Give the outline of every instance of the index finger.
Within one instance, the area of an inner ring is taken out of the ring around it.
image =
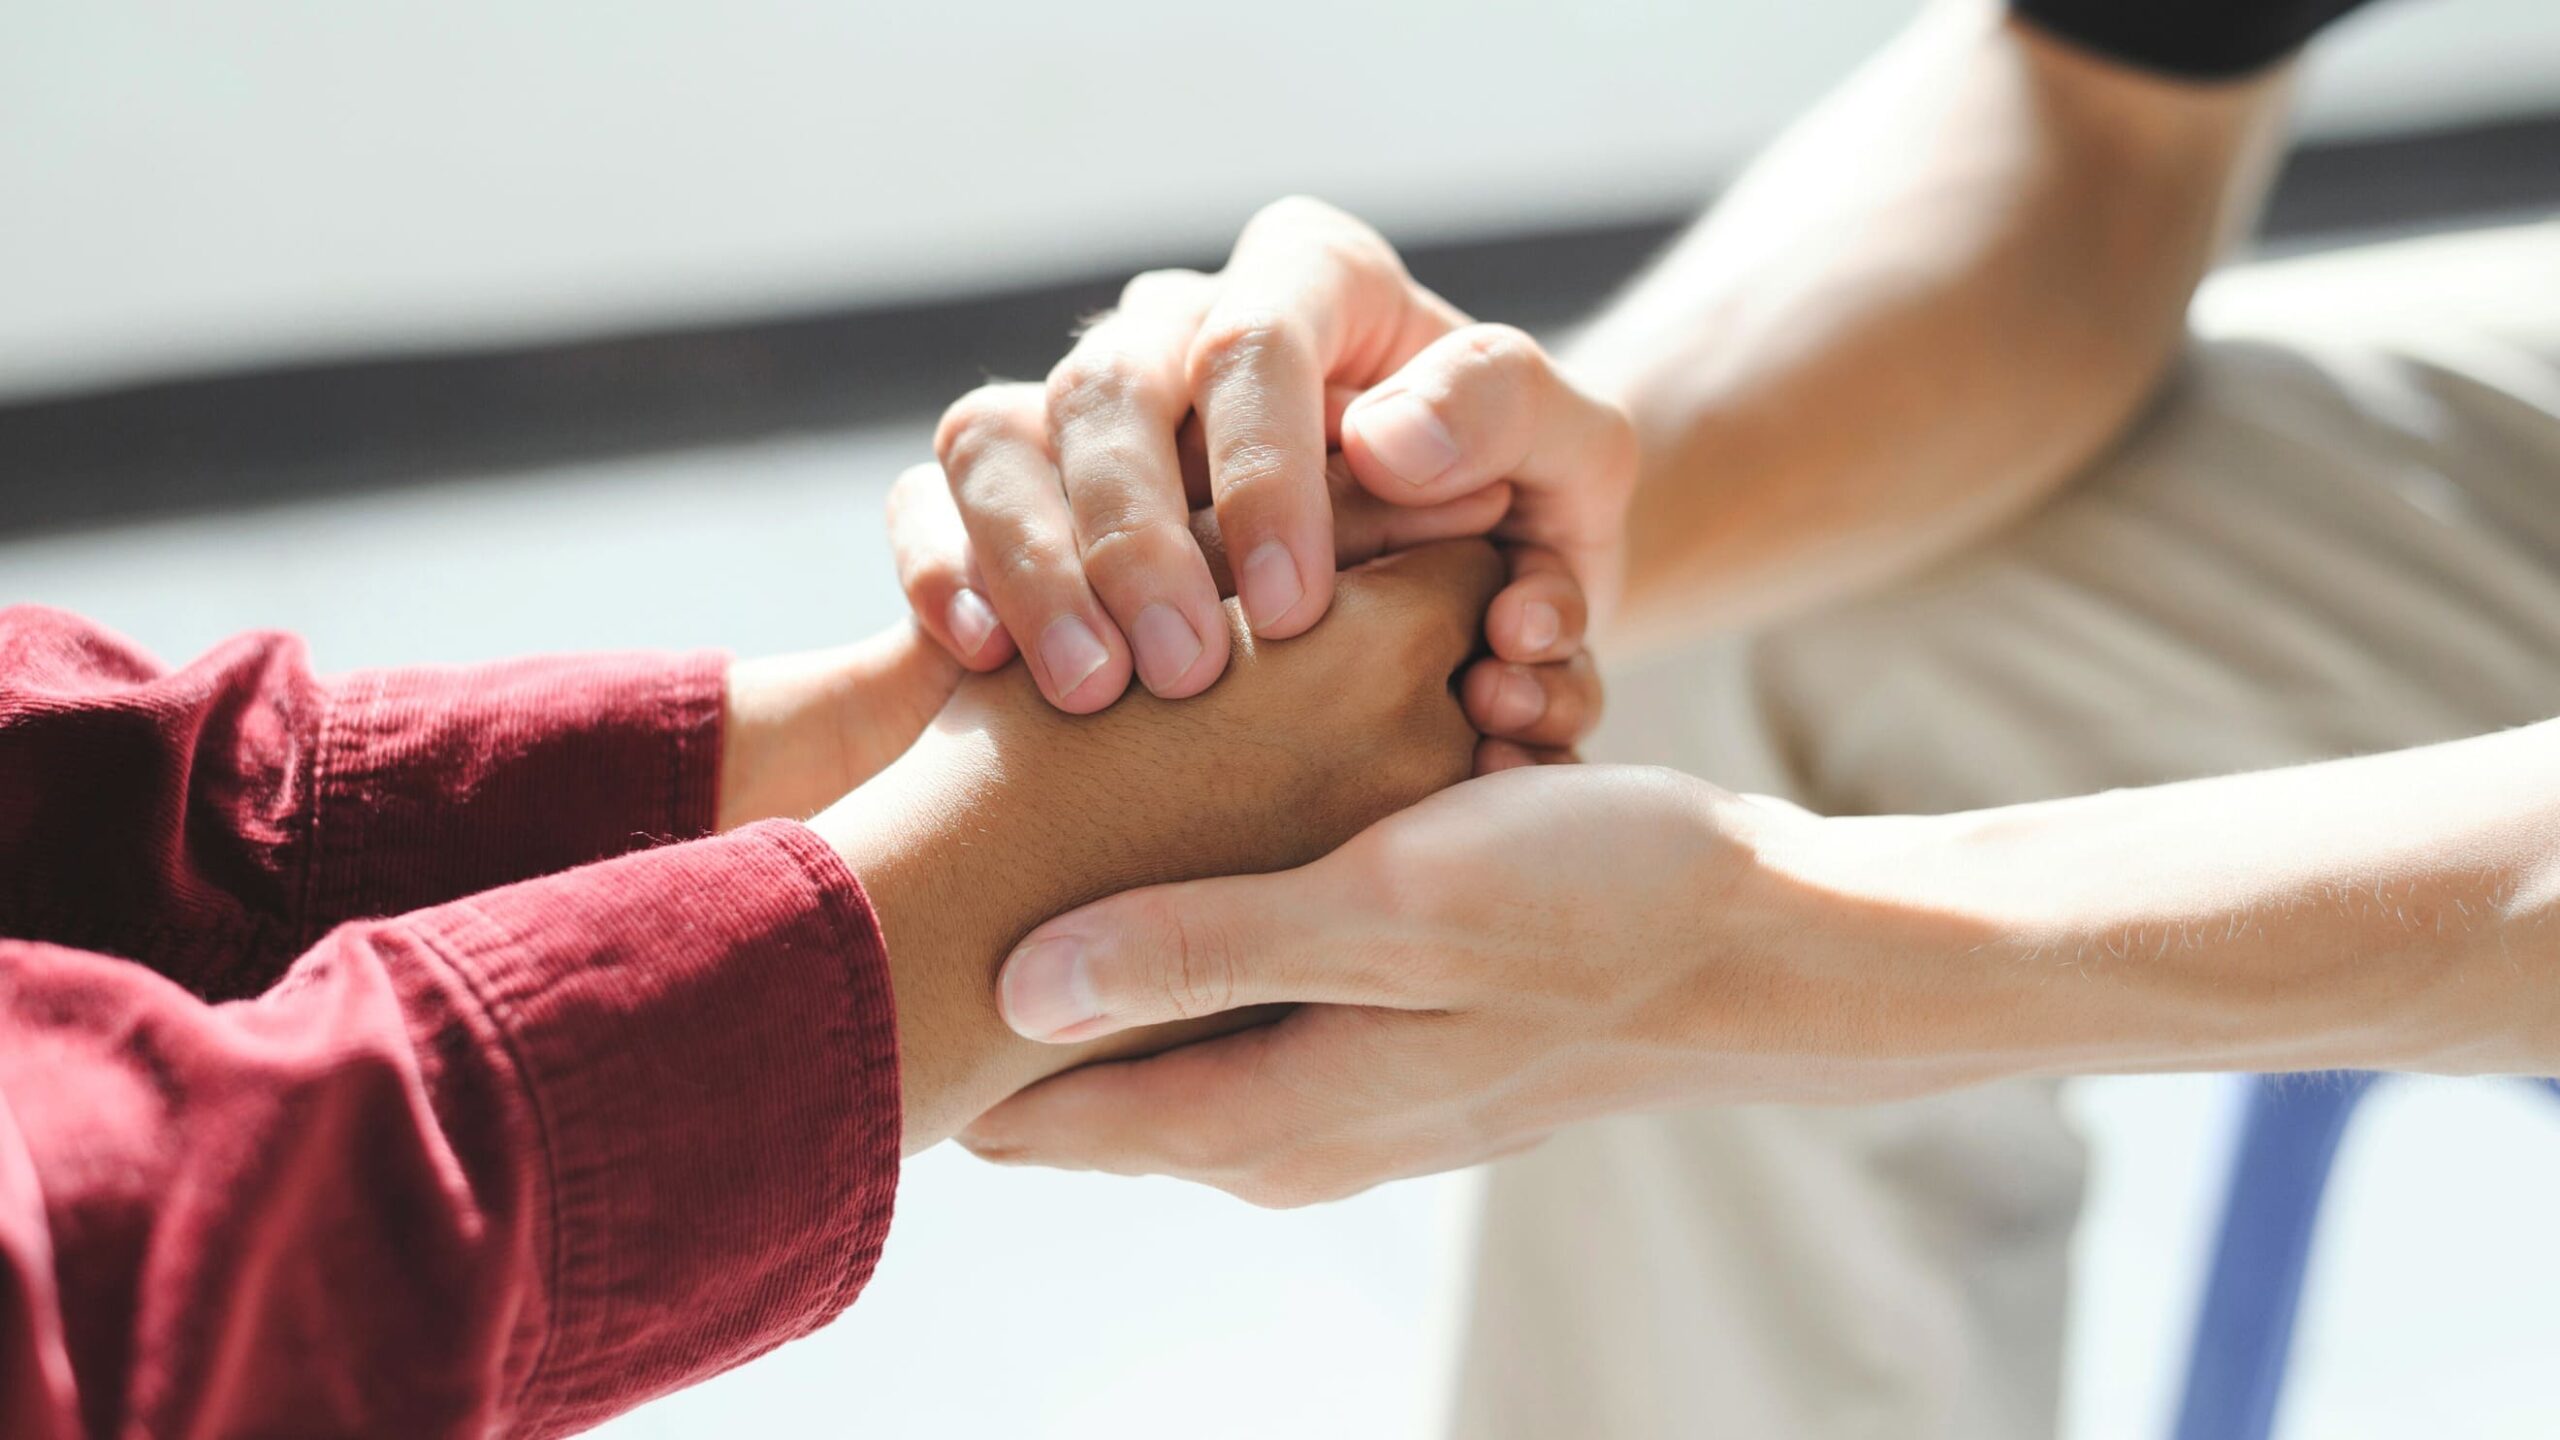
[[[1277,1137],[1257,1135],[1263,1107],[1244,1102],[1259,1061],[1271,1054],[1274,1040],[1290,1022],[1286,1020],[1134,1060],[1104,1062],[1068,1071],[1027,1087],[970,1122],[958,1137],[965,1148],[986,1160],[1131,1175],[1166,1174],[1207,1183]]]
[[[1216,679],[1227,662],[1229,634],[1214,585],[1188,530],[1188,510],[1174,434],[1191,406],[1185,372],[1187,350],[1213,282],[1192,272],[1152,272],[1131,282],[1120,309],[1087,329],[1049,378],[1048,415],[1060,472],[1088,582],[1131,643],[1139,676],[1152,692],[1171,699],[1196,694]]]
[[[1290,200],[1265,208],[1244,230],[1192,347],[1188,369],[1215,509],[1230,547],[1245,616],[1257,635],[1280,639],[1306,631],[1331,604],[1336,564],[1325,478],[1329,379],[1345,369],[1383,373],[1455,322],[1444,303],[1427,303],[1384,241],[1365,226],[1316,201]]]

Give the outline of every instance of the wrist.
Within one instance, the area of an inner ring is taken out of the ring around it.
[[[1041,855],[1084,856],[1037,767],[1006,766],[986,734],[957,726],[934,728],[897,761],[808,822],[860,880],[880,926],[887,954],[899,1040],[905,1152],[912,1154],[946,1138],[998,1102],[1037,1080],[1087,1062],[1150,1051],[1268,1018],[1253,1011],[1122,1033],[1071,1046],[1025,1040],[1004,1023],[996,1002],[996,975],[1013,943],[1042,921],[1088,896],[1095,883],[1080,860],[1042,861]]]
[[[887,953],[899,1042],[906,1149],[911,1154],[943,1138],[1010,1089],[1001,1059],[1016,1042],[994,1011],[991,974],[1011,936],[1007,876],[988,867],[987,823],[1000,809],[1000,777],[910,756],[819,813],[808,823],[859,878],[879,923]]]
[[[722,769],[716,829],[724,831],[764,818],[809,818],[883,769],[907,747],[939,708],[957,679],[957,665],[911,626],[902,624],[858,644],[732,663],[727,674]]]

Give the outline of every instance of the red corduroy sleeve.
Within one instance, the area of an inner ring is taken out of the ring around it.
[[[671,845],[708,827],[716,795],[721,695],[719,658],[601,657],[316,680],[290,638],[245,636],[174,672],[74,616],[21,606],[0,613],[0,953],[0,1434],[548,1434],[571,1430],[803,1333],[850,1302],[885,1237],[899,1151],[896,1039],[881,937],[857,882],[809,830],[782,823]]]
[[[239,636],[179,670],[166,670],[121,637],[61,611],[22,605],[0,611],[0,933],[135,959],[210,999],[253,996],[327,930],[348,919],[395,914],[709,830],[716,802],[724,662],[717,654],[588,656],[315,678],[298,641],[283,635]]]
[[[894,1016],[878,929],[854,879],[804,826],[771,822],[332,932],[259,998],[213,1005],[135,963],[41,943],[0,940],[0,1429],[11,1435],[548,1435],[572,1431],[806,1333],[848,1305],[871,1271],[889,1223],[900,1144]]]

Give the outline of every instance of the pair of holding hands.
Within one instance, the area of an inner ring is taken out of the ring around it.
[[[951,1134],[993,1159],[1195,1179],[1267,1205],[1305,1204],[1523,1148],[1571,1120],[1680,1102],[1892,1098],[1988,1078],[2001,1033],[1933,1044],[1905,1015],[2008,1016],[1950,1002],[1962,979],[2002,965],[1979,899],[1943,877],[2008,874],[2015,857],[1957,866],[1969,832],[1908,820],[1828,820],[1667,770],[1528,763],[1569,757],[1600,707],[1582,640],[1618,597],[1636,458],[1626,416],[1575,387],[1518,331],[1474,325],[1414,282],[1375,232],[1313,202],[1288,201],[1258,215],[1219,276],[1147,276],[1042,387],[990,387],[957,404],[940,429],[941,464],[902,476],[891,507],[899,574],[922,626],[886,636],[879,666],[915,677],[912,729],[841,741],[836,780],[861,788],[812,822],[854,863],[886,930],[908,1066],[910,1149]],[[984,956],[998,954],[997,1016],[986,1005]],[[734,729],[751,736],[761,705],[733,703]]]
[[[960,666],[988,675],[1017,657],[1047,703],[1075,715],[1103,711],[1136,687],[1157,700],[1190,701],[1230,672],[1312,650],[1299,678],[1324,690],[1281,696],[1257,673],[1192,703],[1249,704],[1245,732],[1284,736],[1305,710],[1455,682],[1467,755],[1422,786],[1383,776],[1363,786],[1358,826],[1325,837],[1325,851],[1176,871],[1250,876],[1130,890],[1042,926],[1012,952],[998,983],[1003,1018],[1024,1037],[1064,1045],[1263,1003],[1300,1002],[1274,1023],[1138,1060],[1086,1067],[1033,1086],[975,1120],[962,1139],[990,1158],[1192,1176],[1266,1203],[1301,1203],[1518,1146],[1544,1130],[1517,1104],[1497,1124],[1484,1084],[1464,1084],[1467,1014],[1512,983],[1488,968],[1445,990],[1421,982],[1423,950],[1453,961],[1472,949],[1459,936],[1553,882],[1519,873],[1548,850],[1561,784],[1522,776],[1409,805],[1461,778],[1567,758],[1600,714],[1600,685],[1582,640],[1616,594],[1636,447],[1625,415],[1578,388],[1520,331],[1471,321],[1414,280],[1375,231],[1319,203],[1292,199],[1255,217],[1223,272],[1142,274],[1041,384],[990,384],[950,408],[935,437],[939,462],[903,474],[890,501],[898,574],[919,623]],[[1372,651],[1310,629],[1398,570],[1449,577],[1492,563],[1435,542],[1488,535],[1503,542],[1499,590],[1451,596],[1482,637],[1457,653]],[[1657,781],[1618,776],[1584,805],[1614,827]],[[1353,783],[1394,745],[1345,724],[1343,775]],[[1362,962],[1391,926],[1409,942],[1391,977]],[[1222,818],[1268,831],[1270,815]],[[1508,1022],[1484,1012],[1484,1039]]]
[[[1581,644],[1595,605],[1615,596],[1620,517],[1635,474],[1633,434],[1622,413],[1574,388],[1522,332],[1474,323],[1415,281],[1375,231],[1315,201],[1288,200],[1257,215],[1219,275],[1160,270],[1129,282],[1120,307],[1090,327],[1042,384],[990,384],[951,406],[936,435],[939,462],[902,475],[891,502],[891,529],[900,580],[921,624],[969,670],[993,671],[1020,653],[1043,694],[1062,711],[1087,714],[1113,703],[1134,680],[1162,699],[1196,696],[1224,673],[1233,649],[1218,610],[1221,588],[1235,595],[1252,637],[1275,642],[1304,634],[1328,612],[1340,570],[1379,553],[1486,533],[1506,541],[1511,579],[1484,616],[1489,656],[1460,685],[1469,715],[1489,741],[1481,769],[1560,757],[1597,720],[1598,684]]]

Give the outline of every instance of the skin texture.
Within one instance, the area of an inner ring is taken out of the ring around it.
[[[1568,380],[1530,337],[1507,326],[1477,325],[1409,278],[1392,249],[1370,228],[1318,201],[1291,198],[1254,216],[1221,273],[1153,272],[1131,281],[1119,308],[1089,328],[1042,386],[990,385],[955,402],[937,432],[938,465],[893,511],[891,530],[902,580],[919,622],[972,670],[993,667],[1019,652],[1059,708],[1082,714],[1111,703],[1135,676],[1160,697],[1191,696],[1217,678],[1232,651],[1226,628],[1213,620],[1219,586],[1184,523],[1193,508],[1214,508],[1252,633],[1270,640],[1304,633],[1330,604],[1344,477],[1367,499],[1407,512],[1399,526],[1418,535],[1491,533],[1546,549],[1564,563],[1522,570],[1485,618],[1492,665],[1511,667],[1515,703],[1476,714],[1480,729],[1542,750],[1569,744],[1580,732],[1533,702],[1573,677],[1551,675],[1579,655],[1588,603],[1613,593],[1610,535],[1577,528],[1549,499],[1566,487],[1624,495],[1636,461],[1626,417]]]
[[[2222,244],[2247,226],[2271,176],[2287,83],[2284,73],[2208,86],[2159,79],[2091,57],[1971,0],[1941,3],[1782,137],[1656,266],[1581,333],[1572,361],[1633,417],[1644,461],[1622,527],[1627,589],[1618,640],[1775,621],[1908,574],[2004,524],[2064,484],[2135,416],[2171,358],[2194,287]]]
[[[1486,610],[1483,630],[1494,653],[1478,658],[1459,686],[1468,717],[1486,738],[1478,751],[1478,771],[1571,759],[1571,746],[1600,719],[1602,696],[1599,676],[1580,646],[1590,616],[1583,590],[1560,555],[1532,543],[1503,546],[1508,581]],[[1325,504],[1332,528],[1329,553],[1343,566],[1446,538],[1481,535],[1501,522],[1514,501],[1510,483],[1489,483],[1443,503],[1415,507],[1379,498],[1360,483],[1347,456],[1335,453],[1324,460]],[[968,525],[940,466],[911,466],[892,488],[888,511],[899,576],[923,626],[934,615],[946,615],[979,566]],[[993,386],[975,398],[1010,438],[982,442],[1027,453],[1041,444],[1044,396],[1037,386]],[[1186,517],[1184,565],[1200,567],[1214,596],[1236,596],[1235,564],[1217,511],[1200,507]],[[1000,663],[1014,652],[998,629],[988,642]],[[1026,657],[1036,681],[1044,672]]]
[[[1111,892],[1172,879],[1286,868],[1315,858],[1377,819],[1467,776],[1478,739],[1451,690],[1503,568],[1483,542],[1455,542],[1398,553],[1344,575],[1328,623],[1287,646],[1255,642],[1231,604],[1221,610],[1235,629],[1235,660],[1213,689],[1178,704],[1135,693],[1096,717],[1064,717],[1047,705],[1020,666],[964,680],[911,749],[812,823],[859,875],[887,937],[901,1039],[908,1151],[924,1148],[1032,1080],[1098,1055],[1161,1047],[1195,1031],[1124,1038],[1103,1046],[1051,1047],[1019,1039],[998,1018],[991,981],[1007,948],[1044,916]]]
[[[876,774],[916,741],[968,672],[913,625],[905,624],[853,645],[734,663],[727,676],[722,782],[716,828],[723,831],[766,818],[809,818]],[[1602,688],[1587,656],[1577,653],[1556,663],[1521,665],[1486,656],[1473,662],[1460,683],[1465,706],[1487,739],[1478,746],[1478,770],[1567,758],[1567,747],[1601,716]],[[1507,486],[1489,486],[1448,505],[1418,509],[1395,506],[1366,494],[1337,454],[1327,464],[1333,553],[1346,568],[1435,541],[1481,534],[1500,518],[1510,499]],[[936,564],[928,555],[965,559],[966,538],[939,468],[919,465],[898,477],[887,503],[902,536],[901,565]],[[1552,609],[1559,645],[1577,646],[1588,613],[1580,592],[1553,553],[1517,545],[1502,548],[1506,584],[1487,614],[1516,629],[1521,606],[1534,602]],[[1186,518],[1192,545],[1219,598],[1236,594],[1228,551],[1214,512],[1202,508]]]
[[[764,818],[807,818],[872,777],[908,748],[949,697],[963,672],[940,648],[924,642],[912,626],[901,625],[853,646],[733,663],[727,675],[721,787],[716,828],[723,832]]]
[[[1298,1203],[1525,1145],[1561,1121],[1666,1102],[1881,1100],[2008,1075],[2165,1067],[2358,1065],[2471,1071],[2556,1069],[2553,929],[2560,733],[2549,726],[2407,755],[1943,819],[1825,820],[1658,772],[1547,768],[1460,785],[1298,871],[1144,890],[1057,919],[1016,950],[999,982],[1006,1014],[1022,1033],[1083,1043],[1121,1027],[1243,1004],[1300,1003],[1269,1028],[1050,1080],[981,1118],[967,1139],[993,1157],[1196,1177],[1268,1203]],[[1775,620],[1925,566],[2048,496],[2122,429],[2160,378],[2197,277],[2262,194],[2283,76],[2204,86],[2156,80],[2094,60],[1970,0],[1940,5],[1793,131],[1575,347],[1576,373],[1631,417],[1641,456],[1632,485],[1548,482],[1512,466],[1450,467],[1462,479],[1503,475],[1516,499],[1499,533],[1548,546],[1622,634]],[[1326,283],[1342,246],[1314,241],[1290,264],[1273,226],[1253,236],[1257,276],[1297,275],[1296,292],[1259,291],[1268,314],[1330,316],[1396,301]],[[1366,454],[1356,405],[1341,424],[1355,471]],[[1464,492],[1454,480],[1406,492],[1435,505]]]
[[[1298,1205],[1520,1149],[1568,1121],[1668,1104],[1883,1101],[2011,1076],[2148,1070],[2386,1068],[2454,1073],[2560,1073],[2560,722],[2392,755],[1951,816],[1826,819],[1664,770],[1565,766],[1478,779],[1386,819],[1326,858],[1286,874],[1217,879],[1120,895],[1040,927],[1017,955],[1076,953],[1102,1020],[1077,1035],[1290,1000],[1306,1002],[1274,1024],[1139,1061],[1096,1066],[1039,1084],[980,1118],[963,1140],[989,1159],[1187,1176],[1268,1205]]]

